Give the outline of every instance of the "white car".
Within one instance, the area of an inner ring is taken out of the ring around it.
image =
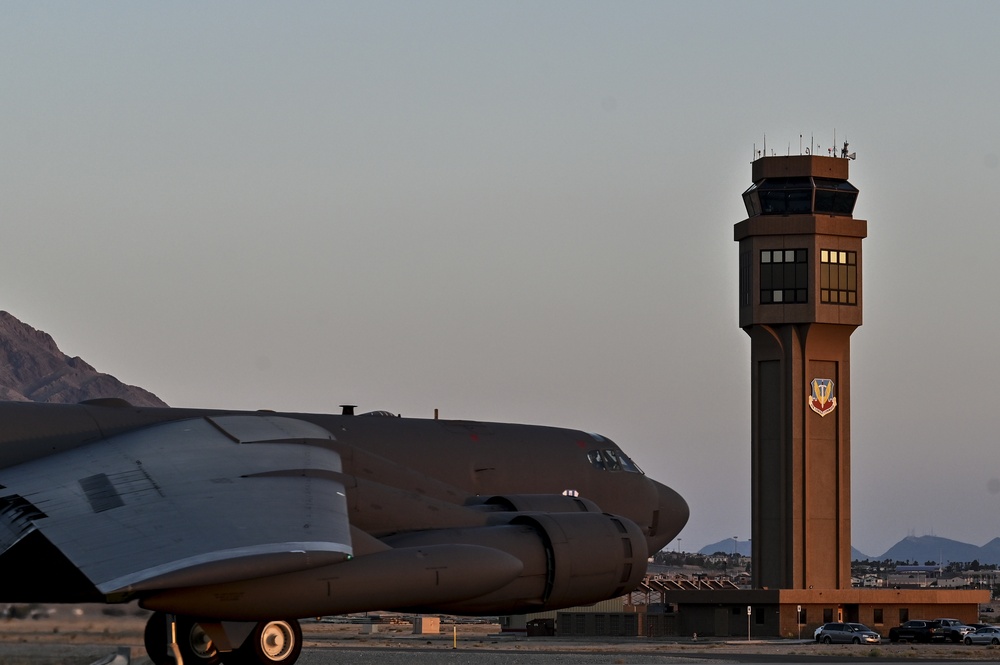
[[[972,632],[966,634],[963,642],[967,645],[977,644],[996,645],[1000,645],[1000,627],[992,626],[985,626],[979,628]]]
[[[881,644],[881,636],[863,624],[857,623],[838,623],[823,624],[814,634],[815,640],[827,644],[834,643]]]

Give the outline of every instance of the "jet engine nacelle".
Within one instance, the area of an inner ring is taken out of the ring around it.
[[[474,509],[493,512],[541,512],[545,513],[584,512],[601,513],[600,508],[591,500],[575,496],[551,494],[514,494],[510,495],[480,496],[471,500],[465,504]]]
[[[434,530],[401,534],[385,539],[392,547],[412,547],[451,543],[474,545],[502,551],[520,560],[524,567],[514,580],[490,593],[458,602],[415,608],[424,611],[465,614],[527,613],[595,602],[620,595],[638,586],[645,573],[648,555],[646,541],[639,527],[627,518],[592,512],[569,513],[520,513],[506,524],[463,529]]]

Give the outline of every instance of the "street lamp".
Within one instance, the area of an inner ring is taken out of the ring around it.
[[[748,636],[748,643],[751,639],[751,607],[749,604],[747,607],[747,614]]]
[[[801,616],[802,606],[797,604],[797,621],[798,635],[798,639],[801,640]]]

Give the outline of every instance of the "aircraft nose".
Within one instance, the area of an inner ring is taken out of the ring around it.
[[[656,552],[667,546],[681,531],[688,521],[690,514],[688,505],[681,495],[669,487],[652,480],[657,491],[658,499],[654,514],[653,525],[648,537],[652,552]]]

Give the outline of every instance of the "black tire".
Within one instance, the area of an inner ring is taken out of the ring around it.
[[[226,665],[293,665],[299,657],[302,649],[302,634],[300,624],[295,620],[272,620],[258,623],[242,646],[231,655],[227,654],[225,658]]]
[[[185,665],[216,665],[221,662],[220,654],[195,620],[189,617],[176,617],[176,637],[181,656]],[[168,637],[168,626],[165,613],[155,611],[147,622],[144,632],[144,643],[149,659],[156,665],[174,665],[175,661]]]
[[[853,644],[860,644],[861,642],[860,638],[856,637],[854,637],[852,641]]]
[[[147,621],[144,633],[144,644],[149,658],[154,665],[171,665],[174,661],[173,654],[169,652],[167,633],[168,629],[165,614],[161,612],[154,612]]]
[[[177,641],[184,665],[216,665],[221,662],[221,654],[195,619],[189,617],[177,616]]]
[[[953,632],[951,635],[951,639],[953,643],[958,643],[961,641],[962,637],[958,632]]]
[[[995,637],[991,639],[991,645],[1000,645],[1000,639],[999,639]]]
[[[823,643],[827,644],[831,644],[832,642],[832,638],[828,635],[827,635],[822,638]]]
[[[965,637],[964,642],[967,645],[971,645],[972,643],[972,642],[971,638],[967,637]]]

